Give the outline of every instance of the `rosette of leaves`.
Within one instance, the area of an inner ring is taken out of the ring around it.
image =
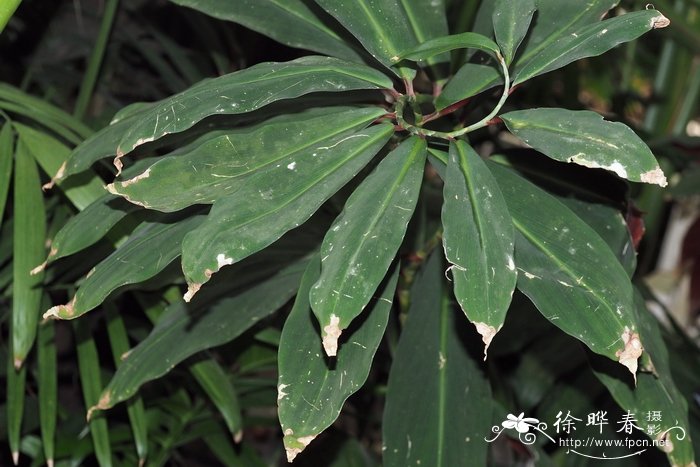
[[[345,400],[363,385],[390,318],[401,265],[398,253],[424,194],[424,171],[430,165],[444,181],[441,223],[437,233],[444,248],[445,264],[437,251],[418,271],[408,314],[389,377],[384,426],[385,465],[458,465],[466,459],[483,466],[488,446],[477,437],[491,426],[490,385],[464,347],[464,329],[474,328],[482,339],[484,355],[505,321],[516,288],[528,297],[546,319],[595,353],[627,368],[627,382],[600,378],[623,408],[650,409],[666,394],[677,394],[654,333],[646,326],[630,278],[635,262],[628,239],[622,244],[574,208],[525,178],[517,169],[482,159],[470,144],[470,137],[500,124],[524,144],[557,161],[604,169],[628,181],[666,185],[666,180],[651,151],[630,128],[592,112],[550,108],[512,109],[510,98],[516,86],[582,58],[596,56],[670,22],[653,8],[605,17],[616,1],[562,2],[558,0],[484,1],[477,16],[477,32],[449,31],[444,1],[364,0],[355,2],[284,0],[242,1],[172,0],[222,19],[236,22],[291,46],[315,53],[285,63],[265,63],[199,83],[160,102],[134,104],[116,114],[111,124],[79,146],[54,178],[58,182],[85,171],[102,158],[112,158],[118,176],[107,185],[105,197],[81,212],[55,239],[46,264],[92,244],[124,215],[108,205],[117,196],[142,209],[143,221],[112,255],[95,265],[68,303],[48,309],[46,318],[75,319],[96,308],[118,288],[151,279],[179,258],[186,285],[180,310],[163,320],[125,359],[92,411],[109,409],[195,352],[229,341],[297,294],[279,341],[278,409],[288,460],[292,460],[337,419]],[[244,288],[229,290],[231,307],[206,307],[208,282],[273,244],[290,231],[303,229],[320,208],[340,202],[345,206],[309,255],[264,278],[252,278]],[[668,456],[675,465],[691,465],[693,453],[688,437],[676,440]],[[679,402],[667,417],[687,426],[686,406]],[[608,218],[617,234],[623,226],[618,212]],[[187,324],[187,309],[198,310],[192,325]],[[643,394],[625,389],[635,383],[646,388]],[[464,311],[455,316],[452,300]]]

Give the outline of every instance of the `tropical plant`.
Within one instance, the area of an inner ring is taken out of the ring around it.
[[[697,378],[674,368],[677,352],[689,352],[697,368],[697,349],[690,339],[668,347],[667,341],[683,334],[661,328],[646,308],[643,293],[631,280],[637,266],[634,242],[620,209],[631,202],[600,187],[626,187],[626,181],[664,186],[668,183],[651,150],[628,125],[605,119],[595,111],[533,107],[519,92],[543,82],[539,77],[587,57],[594,57],[670,23],[664,15],[650,7],[624,14],[615,1],[483,0],[476,11],[476,2],[248,0],[227,3],[212,0],[171,0],[223,20],[230,20],[290,46],[321,54],[265,63],[199,82],[155,103],[134,103],[119,110],[107,126],[91,135],[45,105],[33,119],[49,133],[10,117],[0,133],[1,156],[15,153],[12,344],[7,368],[9,444],[15,456],[19,450],[27,362],[38,328],[39,421],[43,442],[22,449],[38,460],[62,456],[54,451],[56,344],[51,319],[72,320],[93,452],[101,465],[147,461],[159,465],[203,441],[221,463],[265,466],[277,457],[252,448],[255,426],[271,426],[268,409],[275,400],[287,461],[352,465],[353,459],[372,466],[371,454],[381,452],[384,466],[516,465],[518,458],[538,458],[542,465],[564,464],[571,459],[561,447],[526,435],[568,413],[638,414],[635,436],[648,436],[662,445],[672,466],[694,466],[692,429],[687,408]],[[79,212],[65,221],[69,211],[52,217],[51,245],[45,258],[39,174],[26,165],[51,155],[55,174],[46,188],[57,186]],[[107,351],[112,353],[115,371],[99,363],[100,334],[92,335],[101,319]],[[88,73],[87,97],[78,100],[77,117],[87,108],[99,65]],[[106,423],[111,408],[127,402],[118,430]],[[502,444],[499,426],[515,430],[519,448]],[[335,459],[324,459],[313,447],[318,443],[336,444]],[[1,188],[8,186],[12,157],[0,159]],[[65,303],[47,308],[44,325],[37,324],[42,297]],[[42,101],[0,106],[11,113]],[[447,9],[467,19],[448,26]],[[663,462],[661,451],[644,451],[650,462]],[[114,171],[94,164],[113,157]],[[84,278],[54,272],[74,267]],[[148,392],[158,378],[168,389]],[[222,435],[221,425],[240,447]]]

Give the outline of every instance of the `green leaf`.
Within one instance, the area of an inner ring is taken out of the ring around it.
[[[282,63],[262,63],[234,73],[203,81],[176,95],[166,99],[145,110],[127,130],[121,139],[116,152],[118,158],[139,146],[169,134],[185,131],[201,120],[211,115],[240,114],[253,111],[273,102],[297,97],[314,92],[337,92],[364,89],[380,89],[392,87],[391,79],[378,71],[363,65],[328,57],[308,56]],[[121,163],[117,159],[114,164],[119,168]]]
[[[44,314],[44,318],[54,317],[60,319],[74,319],[100,305],[111,292],[124,285],[142,282],[154,276],[161,271],[180,255],[182,241],[186,234],[194,229],[204,217],[195,215],[182,220],[165,216],[158,221],[146,222],[137,227],[126,242],[108,257],[99,263],[88,275],[69,304],[52,307]]]
[[[440,94],[436,97],[435,102],[436,110],[442,110],[451,105],[460,101],[474,96],[492,87],[499,85],[503,83],[503,78],[497,69],[493,67],[474,63],[467,63],[460,68],[454,76],[448,82]]]
[[[53,464],[55,445],[55,440],[57,416],[57,362],[54,323],[49,321],[38,326],[37,344],[38,378],[37,386],[38,392],[41,435],[44,455],[48,465]]]
[[[497,183],[484,162],[470,146],[463,141],[451,142],[443,195],[442,222],[444,230],[443,241],[445,252],[454,282],[454,293],[462,309],[482,337],[485,345],[484,356],[492,340],[503,324],[514,292],[517,276],[514,260],[514,227],[505,201]]]
[[[227,427],[236,442],[240,442],[243,434],[243,424],[240,405],[238,399],[237,392],[225,370],[212,358],[199,361],[190,366],[190,371],[197,380],[223,417]]]
[[[46,223],[43,198],[38,170],[23,141],[19,139],[15,156],[14,193],[13,272],[12,321],[13,358],[16,368],[20,368],[34,343],[39,315],[42,292],[40,287],[43,280],[43,272],[31,275],[32,269],[43,261],[45,255]]]
[[[15,368],[16,363],[12,357],[12,343],[10,340],[9,347],[6,375],[7,432],[8,442],[11,451],[14,465],[18,465],[21,431],[24,415],[25,397],[26,375],[26,366],[22,366],[20,369]]]
[[[637,315],[641,326],[641,333],[645,343],[645,351],[651,355],[655,374],[639,373],[635,388],[628,384],[610,364],[604,360],[593,357],[591,362],[595,374],[608,389],[615,400],[621,407],[635,415],[636,425],[652,439],[663,439],[669,441],[673,449],[665,450],[672,466],[692,466],[694,459],[693,446],[690,437],[690,426],[688,422],[688,407],[685,399],[676,386],[672,378],[668,353],[662,338],[658,322],[647,308],[641,295],[635,291],[635,302]],[[661,416],[661,420],[653,421],[648,416],[653,412],[658,412]]]
[[[91,334],[88,320],[79,320],[74,322],[74,327],[76,342],[78,363],[83,399],[86,407],[91,407],[98,402],[102,388],[101,371],[96,343]],[[95,455],[100,466],[112,466],[110,437],[106,417],[102,414],[95,415],[88,411],[88,424],[93,443]]]
[[[657,184],[661,186],[667,186],[666,179],[656,160],[648,147],[631,129],[622,123],[605,121],[601,115],[590,111],[572,111],[554,108],[541,108],[506,113],[500,116],[510,131],[528,144],[551,158],[564,162],[571,162],[591,168],[602,168],[614,172],[619,176],[633,181]]]
[[[348,199],[343,213],[337,218],[324,238],[322,249],[322,274],[310,293],[311,305],[322,329],[323,345],[328,356],[334,356],[337,352],[339,336],[362,311],[368,303],[392,262],[403,240],[407,226],[413,214],[420,192],[427,147],[425,140],[414,136],[409,138],[382,160],[373,173],[365,179]]]
[[[110,124],[88,138],[76,147],[67,161],[64,167],[55,174],[54,178],[56,182],[64,178],[81,172],[90,168],[92,164],[103,158],[115,155],[120,141],[128,129],[135,125],[144,114],[155,107],[159,103],[135,103],[124,108],[114,116]]]
[[[637,360],[642,351],[632,297],[632,287],[628,275],[606,243],[596,232],[556,199],[520,176],[491,162],[489,167],[500,186],[516,227],[515,262],[519,272],[517,286],[555,326],[586,344],[591,350],[625,365],[636,378]]]
[[[427,40],[447,34],[444,1],[429,2],[405,0],[369,0],[362,2],[339,2],[335,0],[316,0],[316,2],[348,29],[376,59],[390,69],[395,70],[392,66],[398,58],[399,53],[406,48]],[[412,79],[416,72],[408,68],[399,68],[397,74],[406,79]]]
[[[256,323],[281,307],[295,294],[308,260],[300,260],[282,269],[270,278],[251,287],[239,287],[236,294],[229,292],[230,297],[203,309],[190,305],[180,302],[171,305],[161,317],[147,338],[131,350],[104,391],[99,403],[94,409],[105,410],[131,397],[141,385],[165,374],[182,361],[200,351],[226,343],[239,336]],[[249,270],[237,275],[238,281],[255,272]]]
[[[0,225],[1,227],[11,180],[13,160],[14,150],[14,137],[11,124],[5,123],[0,130]]]
[[[175,154],[160,158],[143,172],[128,180],[115,182],[107,187],[110,192],[124,197],[131,202],[149,208],[168,212],[178,210],[194,204],[208,204],[233,193],[242,187],[247,177],[259,171],[269,169],[284,160],[319,146],[329,146],[357,130],[364,128],[377,118],[386,113],[385,109],[369,108],[333,107],[312,109],[298,114],[285,115],[268,120],[253,127],[221,132],[214,132],[200,139],[188,148],[179,150]]]
[[[302,48],[328,55],[349,60],[356,61],[361,58],[360,54],[347,43],[333,30],[327,26],[309,6],[303,0],[238,0],[234,2],[222,2],[218,0],[170,0],[179,5],[193,8],[206,14],[220,19],[235,22],[255,31],[270,37],[288,46]]]
[[[493,14],[493,24],[496,41],[500,47],[507,64],[511,63],[518,47],[526,35],[534,13],[536,9],[535,0],[522,0],[516,4],[509,0],[497,0]]]
[[[366,315],[346,331],[346,343],[342,347],[331,365],[323,353],[319,341],[319,327],[310,306],[309,291],[320,275],[320,262],[317,255],[309,264],[302,280],[296,300],[283,328],[279,351],[278,406],[278,415],[283,432],[287,458],[290,463],[314,439],[337,419],[345,401],[363,386],[368,376],[373,359],[384,333],[387,324],[400,269],[396,266],[379,290],[380,294],[372,303]]]
[[[464,336],[464,319],[452,306],[445,290],[441,254],[434,253],[420,272],[411,290],[411,304],[390,371],[382,426],[383,436],[383,460],[386,467],[403,467],[409,465],[422,465],[434,467],[449,467],[461,465],[487,465],[486,458],[488,445],[483,438],[489,431],[492,410],[490,385],[463,345],[470,336]]]
[[[382,147],[393,133],[393,125],[384,123],[349,134],[337,135],[278,162],[275,166],[251,176],[241,188],[232,195],[216,202],[203,224],[186,236],[183,243],[182,264],[189,288],[185,297],[188,301],[206,281],[223,266],[236,262],[269,245],[283,234],[304,222],[328,199],[360,171]]]
[[[630,277],[635,273],[637,256],[626,221],[620,211],[610,206],[585,202],[575,198],[559,197],[558,199],[595,230],[610,247]]]
[[[130,213],[137,210],[137,206],[111,194],[104,194],[102,196],[67,221],[65,225],[58,231],[52,240],[49,255],[47,259],[47,264],[85,249],[102,239],[116,224]]]
[[[141,397],[137,396],[129,401],[127,408],[127,412],[130,423],[140,466],[148,456],[148,429],[145,408]],[[113,304],[108,302],[105,306],[107,313],[107,331],[114,362],[117,368],[122,364],[122,356],[126,355],[130,348],[126,327],[122,318],[119,314],[118,310]]]
[[[71,150],[59,141],[45,133],[18,123],[13,123],[19,137],[23,141],[27,148],[45,172],[51,176],[57,173],[69,157]],[[78,210],[82,210],[104,194],[104,188],[102,180],[93,172],[88,172],[57,183],[66,196]]]
[[[626,14],[603,21],[585,25],[569,33],[558,38],[555,42],[551,42],[531,59],[521,66],[519,61],[512,84],[517,85],[534,77],[562,67],[579,59],[600,55],[622,43],[632,41],[650,30],[666,27],[669,23],[668,19],[656,10],[651,9]],[[527,55],[523,55],[521,62],[525,60]]]
[[[441,37],[424,42],[414,48],[408,49],[399,54],[394,61],[403,60],[424,60],[433,56],[453,50],[458,49],[467,48],[476,49],[496,55],[500,55],[500,50],[497,44],[490,39],[477,33],[467,32],[463,33]]]

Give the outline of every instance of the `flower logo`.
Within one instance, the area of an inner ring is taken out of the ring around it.
[[[517,430],[520,434],[528,433],[531,427],[535,427],[539,424],[539,420],[535,418],[524,418],[524,411],[517,416],[512,414],[508,414],[506,420],[502,422],[502,426],[506,429],[513,429]]]

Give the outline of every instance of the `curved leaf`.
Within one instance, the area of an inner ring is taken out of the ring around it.
[[[515,5],[511,0],[497,0],[493,14],[493,24],[496,41],[500,47],[507,64],[511,63],[517,49],[527,33],[531,20],[536,8],[535,4],[535,0],[522,0]]]
[[[67,304],[53,307],[44,314],[45,318],[54,317],[60,319],[74,319],[100,305],[111,292],[122,286],[141,282],[155,276],[180,255],[182,238],[202,221],[203,217],[196,215],[180,220],[164,217],[160,222],[146,222],[137,227],[126,242],[107,258],[102,261],[89,273],[71,301]]]
[[[28,150],[46,173],[51,176],[57,173],[69,157],[71,150],[58,140],[45,133],[24,125],[13,123],[20,139],[24,141]],[[69,180],[58,181],[61,190],[78,210],[84,209],[91,203],[104,194],[104,188],[102,180],[94,172],[77,175]]]
[[[385,113],[385,109],[369,108],[333,107],[312,109],[298,114],[286,115],[271,119],[253,127],[227,131],[218,131],[201,138],[187,149],[178,150],[174,155],[159,158],[142,173],[130,179],[119,181],[107,186],[110,192],[121,196],[138,205],[167,212],[175,211],[194,204],[208,204],[233,193],[243,186],[246,178],[258,171],[268,169],[286,158],[312,147],[333,144],[332,138],[363,128]]]
[[[21,366],[32,347],[36,336],[42,293],[41,286],[43,279],[43,272],[32,276],[30,272],[37,264],[42,262],[45,255],[46,222],[45,210],[38,169],[23,140],[18,140],[15,156],[13,228],[13,262],[12,321],[13,361],[17,369]]]
[[[360,54],[355,50],[334,31],[323,23],[321,19],[301,0],[240,0],[224,2],[217,0],[171,0],[173,3],[195,9],[213,17],[234,22],[270,37],[288,46],[301,48],[340,58],[356,61],[361,58]]]
[[[497,44],[490,39],[477,33],[469,32],[441,37],[424,42],[413,48],[404,51],[396,57],[394,61],[403,60],[424,60],[433,56],[453,50],[457,49],[468,48],[480,50],[494,54],[500,54],[500,50]]]
[[[472,336],[464,336],[464,318],[452,306],[445,290],[441,254],[435,252],[430,258],[418,275],[411,290],[411,304],[390,371],[382,425],[383,439],[383,465],[387,467],[400,467],[420,465],[435,467],[449,467],[465,465],[486,465],[488,445],[482,438],[489,432],[492,415],[491,390],[488,382],[463,344]]]
[[[322,274],[310,293],[311,305],[323,331],[323,346],[328,356],[334,356],[337,351],[339,336],[362,311],[369,301],[393,260],[405,234],[407,225],[411,218],[419,196],[426,156],[426,141],[414,136],[409,138],[383,159],[371,175],[364,180],[348,199],[344,210],[325,236],[322,248]]]
[[[47,264],[80,251],[94,244],[101,239],[121,220],[130,213],[138,209],[137,206],[110,194],[104,194],[103,196],[69,219],[63,227],[57,232],[52,241]]]
[[[561,37],[543,49],[523,66],[516,66],[516,72],[513,79],[513,84],[517,85],[534,77],[562,67],[579,59],[600,55],[622,43],[631,41],[652,29],[662,28],[668,25],[670,21],[657,11],[652,9],[625,14],[611,19],[587,25]]]
[[[1,227],[12,175],[12,170],[14,150],[14,137],[11,124],[5,123],[0,130],[0,225]]]
[[[206,281],[223,266],[234,263],[269,245],[283,234],[305,222],[323,203],[361,170],[384,145],[393,132],[393,126],[389,124],[380,124],[364,130],[337,135],[278,162],[275,166],[251,176],[241,188],[232,195],[216,202],[203,224],[186,236],[183,243],[182,264],[189,288],[185,297],[188,301]]]
[[[176,365],[197,352],[226,343],[236,338],[260,320],[274,312],[287,302],[297,291],[307,260],[303,259],[285,267],[268,279],[249,287],[239,287],[237,293],[202,310],[179,301],[168,308],[146,339],[132,349],[105,389],[95,410],[106,410],[134,395],[140,386],[167,373]]]
[[[667,186],[666,179],[656,160],[648,147],[631,129],[622,123],[605,121],[601,115],[590,111],[572,111],[554,108],[541,108],[506,113],[500,116],[510,131],[528,144],[551,158],[564,162],[571,162],[591,168],[602,168],[614,172],[619,176],[633,181],[657,184],[661,186]]]
[[[328,57],[307,56],[292,61],[281,63],[262,63],[238,72],[203,81],[176,95],[146,109],[126,131],[117,148],[117,157],[124,155],[139,146],[168,134],[182,132],[208,116],[227,114],[238,114],[250,112],[276,101],[297,97],[314,92],[336,92],[363,89],[392,88],[391,80],[385,75],[369,67]],[[118,159],[114,164],[120,166]]]
[[[442,110],[451,105],[460,101],[474,96],[490,88],[503,84],[503,78],[500,72],[495,67],[473,63],[467,63],[461,67],[453,77],[449,80],[440,94],[436,97],[435,102],[436,110]]]
[[[361,2],[339,2],[335,0],[316,0],[316,2],[332,15],[351,32],[378,61],[391,69],[400,51],[429,39],[447,34],[447,26],[443,0],[434,1],[390,0],[368,0]],[[398,68],[398,76],[411,79],[416,72],[407,68]]]
[[[221,414],[231,434],[237,443],[241,440],[243,433],[243,424],[240,406],[236,390],[225,370],[214,358],[209,358],[197,362],[190,366],[190,371],[197,380],[207,395],[214,404]]]
[[[469,145],[463,141],[451,142],[443,195],[442,222],[444,230],[443,241],[445,252],[454,282],[454,293],[462,309],[481,335],[485,345],[485,356],[492,339],[503,325],[515,287],[517,275],[514,259],[514,229],[507,206],[500,189],[485,163]]]
[[[520,176],[491,162],[489,167],[500,186],[516,228],[515,263],[519,271],[517,286],[536,306],[545,317],[565,332],[583,342],[593,351],[624,364],[635,377],[642,349],[632,297],[632,287],[629,277],[609,247],[594,230],[553,197]]]
[[[376,351],[381,341],[387,324],[398,277],[398,266],[388,278],[373,303],[365,318],[347,332],[347,342],[339,351],[331,367],[320,348],[318,324],[310,307],[309,292],[312,285],[319,278],[320,264],[317,256],[310,262],[300,286],[294,306],[285,322],[280,341],[279,351],[278,412],[289,463],[320,433],[331,425],[337,418],[346,399],[360,388],[366,380]]]

